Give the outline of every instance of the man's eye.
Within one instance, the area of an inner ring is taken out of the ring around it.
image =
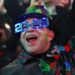
[[[27,26],[26,22],[22,22],[22,25],[23,31],[26,30],[27,30]]]
[[[37,20],[33,20],[33,28],[39,28],[40,26],[40,22]]]
[[[22,26],[24,30],[26,28],[28,27],[25,25]]]
[[[48,19],[44,18],[42,18],[40,22],[41,23],[41,27],[47,27],[48,25]]]

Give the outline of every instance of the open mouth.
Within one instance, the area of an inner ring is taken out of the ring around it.
[[[38,37],[34,35],[30,35],[26,37],[27,42],[29,43],[33,43],[37,41]]]

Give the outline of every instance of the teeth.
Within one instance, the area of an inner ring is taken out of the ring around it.
[[[37,36],[31,35],[27,37],[26,40],[28,41],[32,40],[37,39]]]
[[[37,36],[35,36],[29,36],[26,38],[33,38]]]

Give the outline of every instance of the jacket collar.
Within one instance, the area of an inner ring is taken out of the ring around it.
[[[21,64],[25,64],[28,60],[33,59],[39,60],[40,59],[45,59],[49,58],[50,59],[51,58],[55,60],[57,59],[54,59],[54,56],[60,55],[60,51],[59,53],[60,48],[64,49],[64,47],[59,45],[54,45],[56,46],[51,46],[48,50],[48,51],[41,55],[33,56],[24,51],[20,53],[20,54],[16,60],[16,63]]]

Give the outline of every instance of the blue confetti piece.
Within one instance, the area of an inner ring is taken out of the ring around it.
[[[71,71],[71,66],[69,62],[67,61],[64,62],[64,63],[66,67],[66,71]]]

